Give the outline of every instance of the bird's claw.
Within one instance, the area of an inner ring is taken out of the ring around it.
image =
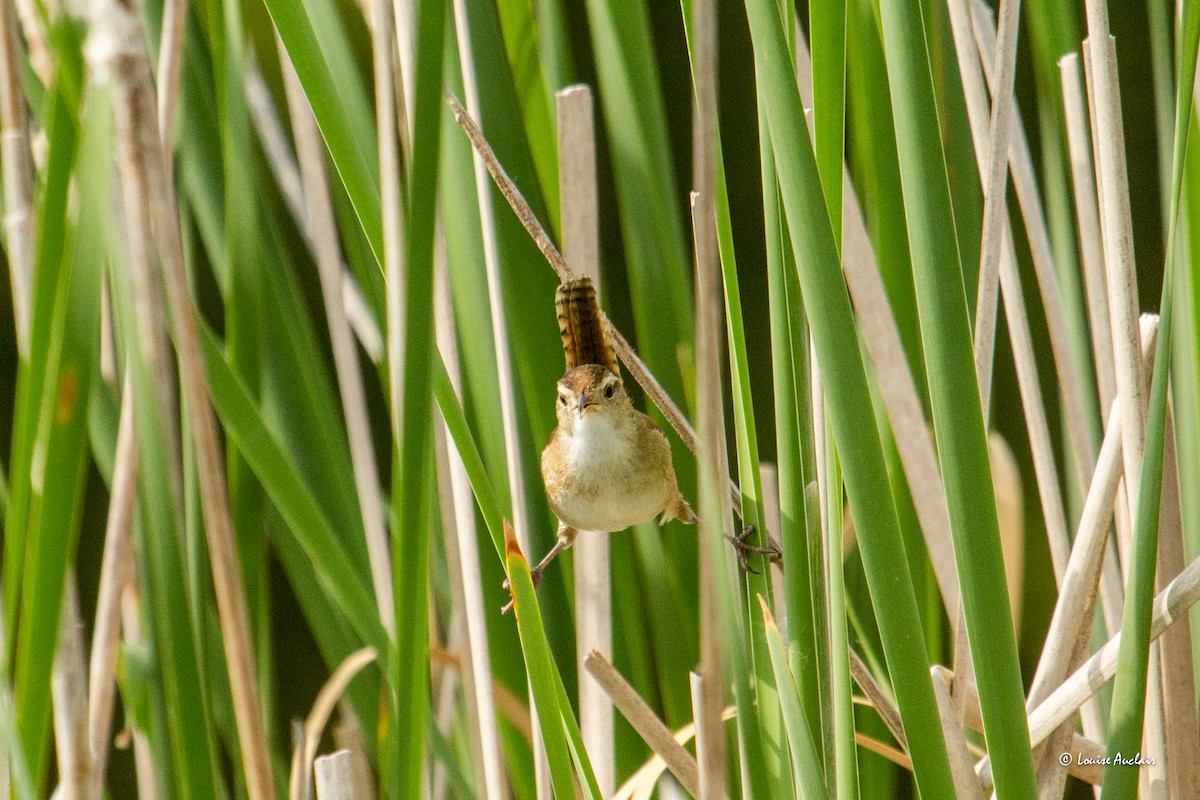
[[[514,607],[515,599],[511,591],[510,581],[506,578],[502,584],[502,588],[510,592],[509,601],[501,608],[501,613],[505,615],[512,611]],[[542,569],[536,568],[530,571],[530,576],[535,590],[540,583]]]
[[[748,555],[752,553],[766,556],[771,563],[782,566],[782,553],[778,545],[769,536],[767,537],[768,545],[764,546],[754,544],[748,540],[756,531],[755,525],[747,525],[740,534],[727,534],[726,538],[733,546],[741,569],[745,572],[759,574],[749,563]]]

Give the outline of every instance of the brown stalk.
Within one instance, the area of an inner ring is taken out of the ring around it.
[[[1191,631],[1187,624],[1170,628],[1159,640],[1162,671],[1163,701],[1165,727],[1169,734],[1166,744],[1167,784],[1170,788],[1172,798],[1200,797],[1200,721],[1197,717]],[[1168,406],[1163,469],[1160,525],[1158,580],[1162,582],[1180,573],[1186,562],[1182,526],[1173,416]]]
[[[1136,499],[1144,441],[1143,392],[1139,354],[1138,307],[1131,214],[1122,116],[1119,93],[1115,42],[1109,32],[1107,5],[1103,0],[1088,0],[1085,4],[1089,36],[1086,45],[1093,83],[1094,109],[1094,134],[1104,250],[1107,264],[1108,292],[1118,393],[1125,398],[1123,444],[1127,497]]]
[[[1074,196],[1095,367],[1101,405],[1102,421],[1108,425],[1108,410],[1116,394],[1116,382],[1113,358],[1113,347],[1105,277],[1104,257],[1089,132],[1088,112],[1081,82],[1082,78],[1079,55],[1072,52],[1059,60],[1064,98],[1064,113],[1068,139]]]
[[[850,657],[849,662],[851,677],[864,693],[888,729],[896,740],[902,747],[906,747],[906,740],[898,710],[875,680],[869,669],[855,650],[851,647],[849,653]]]
[[[958,720],[943,669],[936,665],[931,668],[931,676],[943,734],[947,747],[955,790],[958,800],[983,800],[983,792],[979,780],[974,771],[974,763],[968,750],[966,741]]]
[[[58,758],[59,790],[62,800],[89,800],[98,796],[93,776],[93,765],[88,733],[87,697],[88,691],[83,655],[84,647],[75,574],[73,569],[68,572],[57,645],[51,676],[55,741]]]
[[[107,521],[89,669],[89,741],[93,756],[98,791],[106,770],[115,692],[115,678],[121,626],[121,598],[133,576],[134,567],[131,538],[137,486],[137,454],[131,374],[128,370],[125,376]]]
[[[654,713],[636,691],[607,660],[597,653],[591,653],[585,663],[586,669],[605,690],[621,713],[647,744],[666,763],[667,767],[686,790],[694,797],[700,797],[700,771],[697,763],[675,738],[667,727]]]
[[[245,600],[234,541],[217,424],[209,399],[196,312],[190,297],[172,177],[166,166],[155,112],[154,92],[139,19],[135,9],[109,2],[101,24],[111,26],[102,31],[113,38],[103,68],[112,74],[116,86],[115,103],[122,183],[126,190],[126,222],[131,243],[137,242],[140,257],[150,259],[155,250],[145,223],[150,219],[160,240],[162,276],[172,326],[184,396],[196,456],[202,508],[221,632],[224,640],[235,718],[249,796],[254,800],[272,800],[274,793]],[[159,302],[145,284],[145,274],[139,304]],[[143,347],[154,339],[156,333],[143,325],[139,325]],[[134,268],[148,270],[150,261]]]
[[[165,0],[164,5],[157,74],[157,83],[159,88],[157,113],[166,163],[171,165],[174,143],[175,105],[178,96],[183,55],[183,44],[187,13],[187,0]]]

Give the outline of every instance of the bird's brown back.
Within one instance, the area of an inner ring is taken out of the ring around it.
[[[604,319],[599,307],[595,288],[590,278],[582,277],[563,282],[558,288],[556,295],[557,316],[563,345],[567,370],[589,364],[597,364],[605,367],[615,374],[619,374],[613,350],[604,330]]]

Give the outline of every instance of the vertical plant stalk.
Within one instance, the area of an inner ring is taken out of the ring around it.
[[[157,112],[166,163],[170,165],[173,159],[175,110],[179,89],[183,55],[183,44],[188,9],[187,0],[165,0],[163,7],[162,30],[156,79],[158,87],[158,103]]]
[[[468,710],[473,718],[483,765],[482,773],[483,795],[488,800],[502,800],[504,795],[500,745],[492,683],[490,653],[479,556],[474,498],[463,461],[457,449],[448,446],[449,431],[443,418],[441,442],[445,451],[445,464],[439,463],[439,474],[445,475],[452,497],[452,514],[443,518],[454,521],[447,533],[447,551],[452,568],[459,576],[454,585],[461,587],[466,620],[470,678],[464,678],[464,687],[469,690]],[[435,276],[435,332],[438,349],[445,363],[453,388],[461,403],[462,391],[447,262],[444,257],[437,260],[438,272]]]
[[[109,4],[110,66],[117,84],[116,113],[121,156],[119,163],[124,185],[142,190],[134,198],[126,194],[126,211],[130,240],[140,240],[141,257],[149,258],[154,251],[148,239],[151,226],[160,237],[162,274],[197,463],[201,501],[221,631],[224,642],[235,718],[248,793],[252,800],[273,800],[274,789],[252,648],[245,597],[233,537],[221,451],[214,412],[210,404],[195,310],[189,292],[177,209],[171,178],[165,170],[162,144],[158,134],[153,88],[136,10],[114,2]],[[144,290],[138,301],[157,302]],[[143,345],[154,332],[142,333]]]
[[[1091,336],[1103,423],[1108,426],[1110,405],[1117,394],[1112,337],[1105,276],[1103,245],[1100,232],[1100,222],[1091,152],[1087,110],[1083,92],[1079,55],[1072,53],[1062,57],[1059,62],[1062,80],[1065,116],[1077,221],[1085,283]]]
[[[935,664],[931,669],[931,673],[943,734],[946,741],[958,800],[983,800],[983,794],[980,782],[974,770],[974,763],[968,750],[965,738],[957,716],[946,678],[945,669]]]
[[[830,731],[827,735],[833,759],[826,755],[827,787],[833,788],[828,794],[841,798],[858,797],[855,739],[855,727],[852,704],[843,562],[844,516],[842,501],[844,485],[831,425],[825,414],[825,394],[817,357],[814,351],[810,357],[811,373],[812,413],[821,536],[824,561],[825,596],[824,600],[828,643],[828,686],[822,688],[830,699],[822,710],[822,725]]]
[[[54,713],[55,738],[57,749],[61,800],[90,800],[97,797],[93,774],[93,762],[88,733],[87,697],[88,691],[83,654],[84,646],[75,573],[70,570],[67,576],[67,583],[51,679]]]
[[[557,92],[557,113],[560,195],[564,255],[578,273],[591,278],[600,293],[599,220],[593,97],[589,87],[580,84]],[[577,665],[581,667],[589,654],[595,650],[611,662],[613,655],[613,635],[609,537],[605,534],[593,532],[580,536],[574,545],[576,638]],[[582,736],[604,797],[612,796],[615,779],[615,749],[612,704],[598,684],[586,680],[579,683],[579,711]]]
[[[1158,641],[1161,658],[1165,727],[1168,732],[1166,751],[1167,784],[1177,798],[1200,796],[1200,721],[1197,717],[1191,629],[1188,625],[1179,625],[1167,630]],[[1159,579],[1160,583],[1179,574],[1185,565],[1185,545],[1183,534],[1174,429],[1172,411],[1168,408],[1163,475],[1162,508],[1160,514]]]
[[[20,74],[21,59],[19,50],[15,4],[12,0],[3,0],[0,4],[0,164],[3,168],[4,218],[7,257],[10,275],[18,352],[22,360],[29,360],[32,317],[33,265],[33,167],[27,131],[27,116]]]
[[[696,388],[699,441],[698,461],[700,518],[699,527],[699,592],[701,705],[696,716],[697,727],[711,732],[719,726],[725,691],[723,641],[724,623],[737,624],[733,619],[721,619],[728,606],[718,595],[725,584],[718,572],[724,568],[723,533],[733,529],[733,516],[728,493],[721,490],[729,478],[724,418],[722,353],[724,325],[723,301],[716,231],[715,172],[717,125],[717,26],[714,0],[693,0],[691,37],[695,88],[693,99],[693,174],[692,215],[695,249]],[[704,764],[698,775],[700,800],[719,800],[725,793],[724,741],[718,737],[709,737]]]
[[[99,796],[107,763],[115,693],[115,678],[120,638],[121,599],[133,575],[132,530],[137,489],[137,446],[133,410],[132,377],[127,369],[124,382],[106,530],[89,667],[89,739],[97,782],[94,796]]]
[[[1137,498],[1145,434],[1144,401],[1139,353],[1138,305],[1124,139],[1117,77],[1115,43],[1108,31],[1107,10],[1103,1],[1089,0],[1086,4],[1089,36],[1085,43],[1093,77],[1094,115],[1098,192],[1101,205],[1101,229],[1106,262],[1107,283],[1117,389],[1123,399],[1123,452],[1126,493],[1130,499]]]
[[[994,58],[996,79],[994,83],[989,137],[984,158],[977,151],[984,193],[984,211],[974,338],[975,358],[985,423],[989,417],[995,336],[998,279],[1000,275],[1001,251],[1007,225],[1007,188],[1009,137],[1011,128],[1020,0],[1000,0],[1000,14]],[[981,51],[980,56],[986,59],[988,54]]]
[[[375,456],[359,362],[342,297],[343,269],[339,253],[337,229],[324,167],[324,154],[315,120],[292,64],[281,49],[280,60],[304,189],[305,217],[315,250],[315,257],[349,442],[352,466],[365,534],[376,601],[384,629],[394,639],[396,622],[390,558]]]

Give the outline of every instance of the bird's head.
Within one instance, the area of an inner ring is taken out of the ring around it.
[[[606,421],[610,424],[616,422],[621,414],[631,407],[631,402],[618,375],[599,365],[589,364],[570,369],[558,383],[557,414],[559,425],[569,432],[573,432],[580,426]]]

